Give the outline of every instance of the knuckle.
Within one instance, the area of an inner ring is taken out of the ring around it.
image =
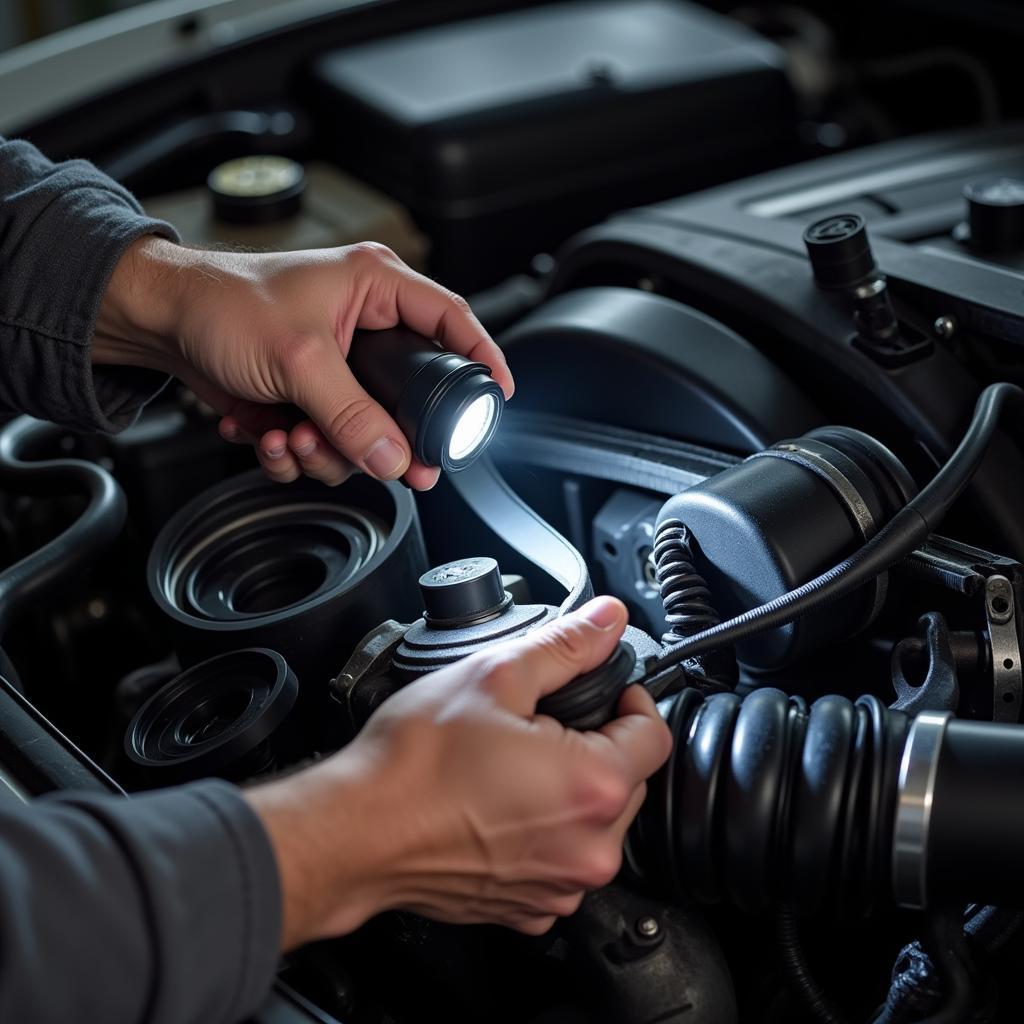
[[[354,398],[347,402],[331,416],[329,424],[332,439],[343,449],[357,444],[368,435],[376,418],[376,406],[369,398]]]
[[[349,247],[349,254],[358,261],[370,264],[392,263],[399,259],[390,248],[383,244],[372,240],[366,240],[355,244]]]
[[[577,622],[560,622],[548,628],[538,639],[538,642],[555,658],[561,663],[573,668],[579,665],[587,656],[590,646],[589,638]]]
[[[590,849],[581,865],[581,878],[586,888],[591,889],[603,887],[611,882],[616,876],[621,868],[622,856],[621,847],[617,844],[605,843]]]
[[[586,783],[585,800],[596,817],[602,820],[613,820],[619,816],[625,808],[631,796],[631,789],[626,779],[619,773],[608,770],[591,772]]]
[[[277,363],[286,379],[306,378],[315,371],[316,365],[322,354],[322,341],[316,334],[297,334],[279,343],[276,353]]]
[[[507,693],[510,689],[519,685],[519,669],[515,660],[503,655],[490,657],[482,666],[482,672],[479,678],[479,685],[486,692],[492,695],[497,696]]]
[[[471,307],[468,301],[461,295],[446,289],[446,296],[451,305],[461,314],[468,316],[473,316]]]

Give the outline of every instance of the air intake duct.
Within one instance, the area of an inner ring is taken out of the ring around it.
[[[626,864],[650,888],[707,903],[727,902],[752,913],[785,903],[806,914],[824,911],[847,917],[866,914],[884,901],[916,909],[965,901],[1024,907],[1024,816],[1019,781],[1024,775],[1024,727],[954,720],[950,715],[926,712],[914,718],[885,707],[876,697],[824,696],[808,707],[803,700],[766,687],[742,699],[734,694],[703,695],[688,688],[659,705],[675,738],[671,758],[649,784],[649,795],[626,841]]]

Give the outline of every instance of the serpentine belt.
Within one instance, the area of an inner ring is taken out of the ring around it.
[[[668,494],[676,493],[739,461],[733,457],[631,431],[557,417],[532,414],[508,415],[490,452],[502,462],[518,462]],[[559,611],[564,614],[578,608],[593,595],[588,569],[580,552],[527,504],[508,485],[489,456],[484,456],[469,468],[450,477],[451,485],[478,517],[504,541],[564,587],[568,594]]]

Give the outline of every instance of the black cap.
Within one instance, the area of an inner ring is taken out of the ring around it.
[[[280,654],[268,649],[252,648],[228,652],[194,665],[157,690],[133,716],[125,736],[125,750],[130,760],[154,780],[182,782],[213,775],[241,781],[263,766],[251,760],[255,756],[259,760],[266,740],[280,728],[296,703],[300,684]]]
[[[504,588],[498,563],[491,557],[470,557],[441,565],[429,570],[420,577],[419,584],[425,607],[425,618],[429,624],[443,624],[449,629],[455,624],[469,624],[499,611],[512,601]]]
[[[827,289],[851,289],[878,272],[870,246],[866,225],[862,217],[856,214],[836,214],[817,221],[805,230],[803,237],[811,263],[815,279],[820,286]]]
[[[988,178],[969,183],[963,188],[968,207],[968,218],[966,230],[957,235],[979,251],[1008,253],[1024,249],[1024,179],[1003,176]]]
[[[539,700],[536,711],[554,718],[564,726],[582,731],[598,729],[616,717],[618,702],[633,673],[636,663],[635,649],[625,641],[619,641],[614,653],[603,663],[589,672],[577,677],[561,688]]]
[[[299,211],[305,187],[305,173],[301,164],[283,156],[246,156],[219,165],[208,175],[207,184],[212,197],[215,217],[222,222],[245,224],[261,224],[287,219]]]

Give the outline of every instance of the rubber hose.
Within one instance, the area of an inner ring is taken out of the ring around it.
[[[44,545],[0,572],[0,638],[6,630],[15,614],[67,581],[76,577],[94,561],[96,555],[120,535],[126,516],[126,501],[123,491],[110,474],[94,463],[73,459],[25,461],[26,452],[43,441],[60,435],[60,428],[28,417],[19,417],[0,431],[0,483],[15,492],[42,495],[64,495],[84,490],[88,503],[77,519]]]
[[[690,687],[658,705],[675,739],[669,759],[649,782],[648,796],[626,839],[625,858],[631,869],[652,888],[709,903],[728,902],[746,912],[759,913],[783,903],[802,915],[829,909],[847,916],[867,915],[876,904],[891,899],[892,832],[898,789],[898,773],[910,719],[870,695],[853,702],[836,695],[821,697],[809,709],[804,701],[768,687],[741,698],[734,692],[705,696]]]

